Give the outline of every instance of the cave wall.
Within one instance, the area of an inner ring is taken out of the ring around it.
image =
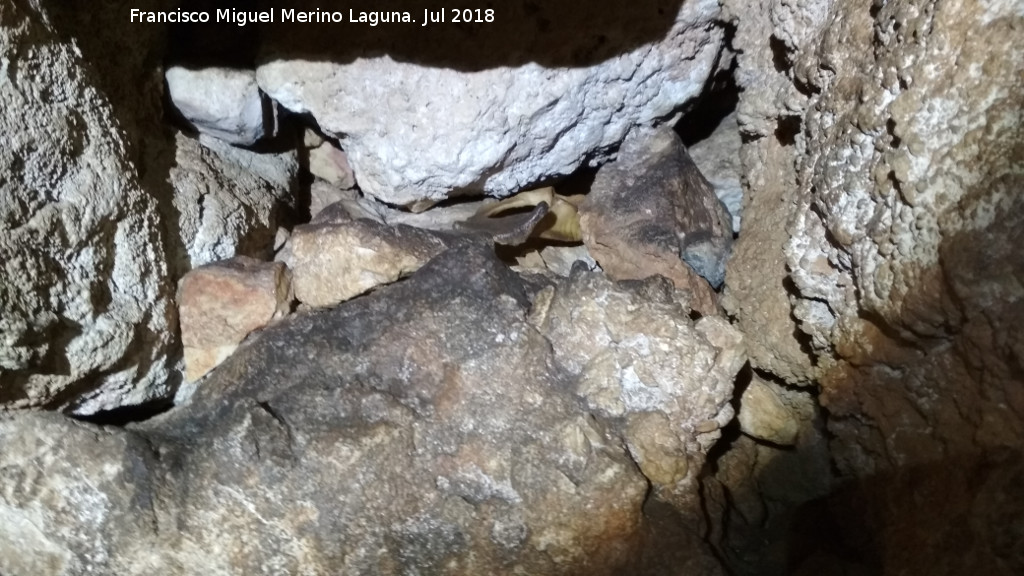
[[[141,118],[148,116],[151,127],[160,122],[159,80],[146,75],[147,64],[162,45],[155,29],[136,38],[144,48],[121,52],[117,57],[86,59],[84,52],[97,45],[94,37],[79,45],[68,42],[67,14],[42,10],[33,4],[4,2],[0,7],[0,170],[3,194],[0,199],[0,401],[6,407],[67,409],[83,414],[164,398],[173,389],[175,317],[156,187],[147,187],[137,168],[146,157]],[[99,10],[90,24],[102,28],[104,11]],[[79,17],[78,26],[89,27]]]
[[[991,530],[1019,533],[1020,522],[987,502],[1020,500],[1019,488],[1001,476],[1019,474],[1024,414],[1022,323],[1024,254],[1019,250],[1024,212],[1024,140],[1020,121],[1024,94],[1024,32],[1019,2],[903,2],[725,2],[737,30],[740,129],[746,138],[742,152],[747,189],[743,231],[730,264],[725,303],[747,336],[754,368],[795,387],[817,381],[835,467],[849,488],[829,503],[870,536],[855,551],[889,572],[907,569],[917,573],[1011,572],[1021,566],[1020,549],[992,544]]]

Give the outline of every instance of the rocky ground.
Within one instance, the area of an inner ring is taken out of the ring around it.
[[[511,2],[496,26],[348,26],[344,44],[331,26],[126,25],[128,9],[174,10],[173,0],[99,3],[85,16],[59,2],[0,2],[0,574],[1018,574],[1024,571],[1024,288],[1024,133],[1024,14],[1015,2],[835,1],[609,2],[582,12],[571,2]],[[412,1],[393,4],[419,17],[423,7]]]

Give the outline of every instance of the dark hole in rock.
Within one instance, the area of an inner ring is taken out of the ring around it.
[[[799,134],[802,127],[802,121],[800,117],[796,116],[784,116],[778,120],[777,127],[775,131],[775,138],[784,146],[793,146],[796,142],[796,138]]]

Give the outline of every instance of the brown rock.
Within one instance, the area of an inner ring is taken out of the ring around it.
[[[382,285],[390,283],[410,274],[451,245],[453,239],[425,230],[403,225],[392,227],[365,219],[345,221],[339,218],[328,222],[295,227],[289,243],[289,264],[293,272],[295,294],[299,301],[313,307],[332,306]],[[326,211],[320,216],[327,219]]]
[[[354,187],[356,183],[355,177],[345,152],[327,141],[323,141],[320,145],[309,150],[309,170],[315,176],[340,189],[349,189]]]
[[[372,574],[430,573],[435,574],[619,574],[635,566],[645,521],[642,509],[648,484],[604,424],[581,411],[564,371],[556,367],[548,341],[525,321],[528,304],[520,279],[496,259],[490,246],[447,251],[405,281],[330,309],[297,314],[267,329],[208,379],[186,407],[145,428],[161,447],[161,459],[183,474],[170,474],[156,510],[161,520],[181,528],[168,532],[158,560],[181,562],[190,574],[214,564],[227,573],[261,573],[261,566],[275,565],[287,573]],[[700,555],[699,541],[689,554]]]
[[[188,381],[198,380],[228,357],[248,334],[287,314],[292,300],[291,275],[285,266],[280,262],[266,263],[242,255],[231,259],[202,266],[185,275],[180,282],[177,298],[186,367],[185,376]]]
[[[788,406],[775,385],[754,377],[741,396],[738,418],[741,430],[748,435],[783,446],[794,445],[803,423],[796,412]]]
[[[842,540],[871,542],[870,548],[844,552],[843,556],[865,559],[886,573],[1013,574],[1022,572],[1020,522],[1005,511],[976,505],[989,477],[1019,477],[1019,447],[1024,444],[1024,396],[1021,392],[1024,254],[1019,250],[1024,234],[1024,145],[1019,122],[1024,96],[1024,39],[1019,2],[999,0],[983,5],[958,1],[939,6],[920,0],[897,0],[867,11],[863,2],[725,1],[725,9],[735,14],[741,99],[738,118],[746,137],[743,156],[747,197],[743,232],[730,265],[727,306],[751,341],[751,362],[792,384],[819,382],[835,468],[860,494],[843,507],[837,526],[864,526],[862,533]],[[992,493],[990,501],[1019,502],[1013,482]],[[854,572],[850,567],[823,569],[819,557],[815,569],[803,573]]]
[[[697,477],[707,451],[720,436],[720,428],[732,419],[731,397],[735,375],[745,361],[741,335],[719,316],[692,321],[682,294],[665,278],[615,283],[599,272],[588,272],[578,267],[558,287],[545,289],[536,298],[530,320],[550,339],[558,361],[577,378],[577,391],[593,414],[612,420],[634,459],[659,494],[685,514],[700,515],[690,504],[697,500]]]
[[[716,285],[724,279],[724,264],[732,241],[731,218],[707,182],[690,159],[679,137],[672,130],[662,129],[657,131],[634,133],[621,148],[617,160],[602,167],[580,210],[584,243],[607,274],[614,279],[642,279],[657,273],[671,279],[677,287],[693,292],[692,308],[705,315],[717,314],[717,296],[702,275]]]

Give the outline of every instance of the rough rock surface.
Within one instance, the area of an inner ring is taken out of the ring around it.
[[[593,257],[613,279],[642,279],[657,273],[672,280],[678,288],[693,292],[692,307],[705,315],[717,314],[717,297],[708,283],[721,284],[732,240],[731,220],[727,211],[689,157],[678,135],[665,127],[654,131],[641,131],[633,134],[623,145],[616,160],[601,167],[588,194],[580,208],[580,224],[584,241]]]
[[[277,229],[294,207],[299,165],[296,153],[292,151],[276,154],[258,153],[233,147],[208,136],[201,136],[198,141],[179,133],[177,137],[176,166],[170,170],[170,179],[174,189],[174,205],[178,213],[178,232],[183,253],[174,255],[180,260],[176,264],[182,272],[204,264],[241,255],[264,259],[269,258],[273,251]]]
[[[757,439],[767,441],[778,446],[790,446],[794,444],[802,428],[810,418],[807,414],[811,399],[803,395],[804,405],[793,406],[792,393],[787,394],[785,389],[755,376],[742,394],[737,418],[741,431]]]
[[[197,380],[218,365],[232,353],[247,335],[290,313],[293,297],[290,272],[284,264],[279,262],[267,263],[243,256],[238,256],[231,259],[205,265],[191,271],[180,280],[177,297],[181,338],[184,349],[185,377],[190,381]]]
[[[400,225],[393,227],[366,219],[318,222],[296,227],[290,239],[284,260],[293,271],[293,282],[296,299],[309,306],[322,307],[334,305],[409,275],[457,241],[454,237],[444,237],[426,230]],[[322,211],[319,217],[326,220],[329,215]]]
[[[1024,24],[1019,2],[947,3],[903,0],[871,6],[864,2],[725,2],[737,24],[738,80],[743,89],[738,120],[747,137],[743,155],[748,188],[744,228],[730,264],[726,305],[751,340],[751,362],[792,384],[819,379],[836,465],[869,506],[845,505],[842,523],[860,521],[880,547],[858,551],[889,571],[1013,574],[1022,569],[1019,521],[977,501],[1015,500],[1018,489],[996,478],[1015,473],[1024,439],[1021,324],[1024,320],[1024,257],[1019,249],[1024,227],[1024,135],[1021,128],[1024,103]],[[947,528],[918,539],[914,518]],[[928,476],[927,488],[917,489],[909,479]],[[971,484],[993,489],[983,497],[971,492]],[[989,539],[992,530],[1001,533],[998,546]]]
[[[723,203],[731,216],[732,229],[735,234],[741,231],[743,192],[741,181],[741,171],[740,152],[742,140],[736,115],[734,111],[721,121],[710,136],[694,144],[688,151],[694,162],[713,187],[716,195]]]
[[[408,205],[420,199],[443,200],[454,190],[483,190],[498,197],[515,193],[542,179],[568,174],[618,144],[632,127],[668,118],[700,92],[719,55],[724,30],[715,24],[720,8],[715,1],[641,0],[627,4],[607,1],[584,11],[568,0],[539,3],[522,0],[502,4],[493,23],[472,25],[448,24],[422,27],[418,24],[346,27],[346,43],[339,43],[331,26],[304,27],[302,35],[285,26],[266,34],[265,62],[256,70],[261,89],[288,109],[313,115],[324,132],[340,139],[365,193],[391,203]],[[407,10],[422,21],[423,4],[409,0],[390,4],[387,9]],[[300,2],[296,7],[315,7],[312,2]],[[575,33],[561,33],[569,25]]]
[[[265,99],[258,88],[254,71],[230,68],[205,68],[194,70],[180,66],[174,66],[164,72],[170,97],[176,109],[196,129],[228,143],[246,146],[252,145],[266,136],[273,136],[276,130],[272,103]]]
[[[851,9],[840,12],[837,33],[848,42],[824,39],[821,51],[796,57],[797,76],[823,92],[804,119],[812,135],[799,167],[803,209],[794,218],[785,252],[799,296],[793,309],[824,369],[822,403],[831,410],[837,459],[843,469],[859,473],[1002,447],[1024,445],[1024,348],[1019,327],[1024,321],[1024,253],[1019,249],[1024,230],[1024,58],[1024,19],[1018,2],[995,2],[984,7],[957,2],[933,6],[913,0],[884,6],[869,23]],[[841,61],[840,74],[866,61],[877,71],[877,78],[847,76],[824,70]],[[869,57],[865,49],[870,41],[876,46]]]
[[[0,469],[16,489],[0,491],[0,526],[25,527],[24,534],[0,528],[0,548],[19,551],[0,560],[4,573],[229,574],[242,573],[643,574],[721,574],[699,537],[667,540],[644,504],[649,486],[622,443],[623,422],[584,410],[573,390],[587,378],[568,371],[551,344],[527,319],[530,303],[520,279],[497,261],[488,246],[448,250],[406,281],[330,310],[299,314],[272,326],[226,361],[182,408],[136,428],[105,430],[50,416],[22,414],[0,420]],[[715,360],[715,332],[693,327],[680,303],[663,301],[646,305],[646,313],[671,312],[660,324],[689,338],[657,340],[670,347],[693,345],[698,366],[723,375],[733,363],[725,349]],[[551,306],[551,319],[588,288],[629,300],[649,289],[672,295],[663,280],[622,289],[586,272]],[[601,319],[627,340],[616,355],[641,354],[658,370],[672,368],[666,350],[644,352],[626,317]],[[708,408],[693,379],[695,398],[676,399],[702,410]],[[672,563],[656,566],[651,550],[672,550]],[[679,432],[691,440],[695,431],[685,425]]]
[[[323,141],[320,145],[309,149],[309,172],[315,176],[342,190],[353,188],[356,184],[355,177],[345,152],[327,141]]]
[[[540,293],[531,319],[550,340],[558,360],[577,378],[576,389],[591,411],[605,418],[622,421],[619,431],[642,472],[664,496],[691,504],[696,501],[697,479],[707,451],[720,436],[719,430],[734,417],[730,401],[735,377],[746,360],[741,346],[742,337],[720,317],[707,317],[695,323],[690,319],[686,293],[674,289],[664,277],[617,286],[600,272],[587,272],[579,265],[566,282]],[[696,516],[700,510],[686,510]]]
[[[77,576],[87,574],[141,575],[154,573],[168,565],[159,561],[161,549],[154,547],[161,529],[170,528],[154,509],[157,455],[144,439],[116,428],[106,429],[76,422],[57,414],[27,411],[0,416],[0,476],[3,488],[0,492],[0,572],[6,576]]]
[[[0,143],[0,345],[0,406],[67,408],[84,415],[126,404],[138,404],[168,394],[173,306],[154,200],[140,188],[113,109],[94,85],[76,44],[63,39],[45,12],[5,1],[0,4]]]

